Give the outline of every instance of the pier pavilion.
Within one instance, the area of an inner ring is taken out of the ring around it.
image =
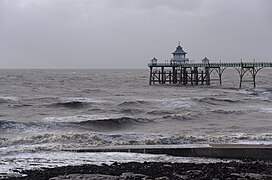
[[[154,57],[148,65],[150,69],[149,84],[150,85],[158,83],[159,84],[168,84],[191,85],[210,85],[211,79],[211,73],[217,73],[217,78],[212,80],[217,80],[221,86],[222,82],[222,76],[224,71],[228,68],[233,68],[238,71],[239,77],[239,88],[241,88],[243,82],[252,82],[254,87],[256,87],[256,77],[258,72],[262,69],[268,67],[272,67],[272,62],[244,62],[224,63],[218,62],[220,63],[211,63],[209,59],[205,57],[200,63],[194,63],[190,62],[188,58],[186,58],[186,53],[180,45],[180,42],[176,49],[173,53],[173,57],[169,63],[158,63],[158,60]],[[248,71],[251,76],[251,80],[244,80],[244,76]]]

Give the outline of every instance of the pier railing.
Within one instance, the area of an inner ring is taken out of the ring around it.
[[[231,67],[235,68],[250,67],[263,67],[261,68],[268,67],[272,67],[272,62],[240,62],[238,63],[151,63],[147,65],[150,67],[209,67],[213,68],[218,67]]]

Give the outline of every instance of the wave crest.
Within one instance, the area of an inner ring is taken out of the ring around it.
[[[92,128],[96,130],[97,131],[102,131],[115,130],[128,129],[138,125],[138,126],[144,124],[148,123],[153,122],[152,120],[137,118],[123,117],[118,118],[103,119],[97,120],[91,120],[83,121],[75,123],[76,124],[86,127]]]
[[[211,105],[221,105],[225,103],[225,104],[228,103],[226,104],[238,103],[242,101],[238,99],[225,98],[221,98],[209,97],[204,97],[206,98],[202,98],[198,99],[197,98],[193,99],[201,103],[205,103]]]
[[[140,100],[136,100],[138,101],[126,101],[119,104],[117,106],[125,107],[130,106],[136,106],[149,105],[150,103],[151,102]]]
[[[93,133],[90,132],[86,133],[76,133],[54,134],[47,134],[31,136],[15,139],[0,139],[0,146],[3,147],[18,145],[23,145],[23,146],[31,144],[31,145],[36,147],[40,146],[49,149],[74,148],[80,148],[103,146],[126,145],[173,145],[196,144],[202,144],[225,143],[229,143],[234,144],[238,143],[249,144],[272,144],[272,134],[270,133],[255,134],[241,133],[219,134],[205,134],[201,135],[197,134],[190,134],[186,133],[173,135],[161,134],[111,134]]]
[[[71,97],[69,98],[59,98],[57,99],[57,103],[53,103],[53,106],[58,106],[56,107],[60,106],[70,108],[78,108],[86,106],[93,105],[97,103],[102,103],[105,101],[100,101],[89,98],[83,97]]]

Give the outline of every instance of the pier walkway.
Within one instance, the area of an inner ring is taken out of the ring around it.
[[[163,84],[169,83],[170,84],[176,84],[187,85],[189,84],[194,85],[203,84],[210,85],[211,78],[210,76],[213,71],[218,75],[218,80],[221,85],[222,83],[222,75],[224,71],[228,68],[232,68],[236,69],[239,75],[240,80],[239,87],[240,89],[242,86],[242,82],[252,82],[255,88],[256,86],[256,76],[259,71],[264,68],[272,67],[272,62],[250,62],[228,63],[175,63],[152,63],[148,64],[150,69],[150,73],[149,84],[151,85],[156,83]],[[248,71],[252,78],[252,79],[248,81],[243,80],[244,76]]]

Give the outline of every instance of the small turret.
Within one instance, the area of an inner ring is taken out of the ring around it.
[[[205,64],[209,64],[209,60],[210,61],[206,56],[203,60],[202,58],[202,63]]]
[[[158,59],[157,59],[154,57],[151,61],[151,63],[154,64],[152,65],[157,64]]]

